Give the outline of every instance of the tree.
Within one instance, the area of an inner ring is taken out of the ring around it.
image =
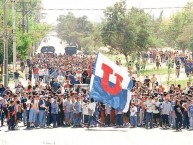
[[[28,32],[23,33],[21,29],[20,28],[21,20],[22,18],[21,13],[16,13],[16,38],[17,44],[16,48],[17,52],[17,56],[20,56],[21,59],[24,59],[29,51],[31,51],[32,44],[33,44],[41,40],[46,34],[49,30],[50,26],[43,24],[40,23],[37,19],[38,15],[40,15],[40,12],[36,11],[30,11],[30,12],[28,15],[29,19],[28,20]],[[10,3],[7,3],[7,16],[8,44],[8,53],[9,51],[8,60],[10,64],[12,61],[13,56],[12,51],[12,30],[11,11],[11,7]],[[3,45],[3,39],[0,33],[0,64],[4,63],[3,62],[3,52],[4,54]],[[31,10],[41,7],[40,6],[40,0],[31,0],[31,6],[27,8]],[[3,28],[2,23],[3,25],[2,19],[0,19],[0,31],[1,32],[3,32]],[[0,9],[0,16],[2,16],[2,9]],[[2,5],[2,1],[0,1],[0,5]]]
[[[177,12],[168,20],[167,25],[168,26],[166,31],[165,38],[166,39],[169,46],[178,47],[182,48],[182,50],[185,50],[189,45],[191,36],[192,36],[193,29],[192,24],[193,26],[193,11],[192,6],[193,8],[193,3],[188,3],[185,8],[184,8],[180,11]]]
[[[75,17],[73,13],[70,12],[66,15],[60,15],[57,20],[59,22],[57,26],[57,32],[60,38],[63,40],[67,41],[68,44],[77,45],[80,49],[81,47],[85,48],[88,47],[89,42],[88,40],[90,37],[93,29],[93,25],[88,19],[86,16],[79,17]]]
[[[147,50],[150,44],[151,28],[151,19],[149,15],[144,12],[144,10],[133,8],[129,11],[128,10],[127,12],[125,0],[121,2],[115,3],[113,7],[108,7],[104,12],[105,17],[103,22],[102,35],[102,39],[104,44],[111,47],[111,49],[117,51],[125,56],[125,58],[128,65],[128,59],[128,55],[129,55],[133,52],[139,52],[143,50]]]
[[[158,48],[160,48],[166,45],[164,38],[164,27],[163,16],[162,18],[163,14],[163,11],[161,11],[159,16],[158,18],[154,18],[154,15],[152,18],[152,35],[150,37],[151,44],[149,45],[154,48],[160,47]]]

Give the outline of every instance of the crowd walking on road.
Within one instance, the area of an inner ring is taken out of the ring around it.
[[[184,129],[193,130],[193,100],[192,96],[193,92],[193,88],[189,82],[185,88],[181,88],[181,84],[176,86],[173,83],[168,90],[159,84],[155,75],[145,77],[144,81],[138,81],[137,78],[131,76],[133,82],[133,86],[131,90],[131,96],[130,107],[127,111],[123,112],[101,102],[95,101],[89,94],[89,87],[92,70],[94,63],[94,56],[78,55],[73,56],[49,54],[37,54],[32,59],[27,61],[24,65],[23,71],[25,74],[25,78],[28,82],[28,86],[24,86],[19,80],[19,72],[14,72],[15,88],[15,92],[8,87],[6,89],[1,82],[0,85],[0,106],[1,126],[7,125],[9,130],[15,130],[24,125],[28,129],[44,128],[71,127],[76,128],[81,127],[85,127],[89,128],[98,126],[103,127],[132,127],[130,128],[142,127],[149,129],[160,127],[164,129],[174,129],[177,131]]]

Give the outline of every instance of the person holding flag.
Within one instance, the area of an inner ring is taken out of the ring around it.
[[[95,118],[97,117],[94,116],[94,114],[96,106],[96,104],[93,98],[92,99],[91,97],[90,102],[88,106],[88,109],[89,119],[87,128],[90,128],[91,122],[94,121],[101,125],[103,124]]]

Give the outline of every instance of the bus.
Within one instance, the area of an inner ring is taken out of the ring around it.
[[[77,53],[77,47],[75,46],[69,46],[65,47],[65,54],[68,55],[73,55]]]
[[[53,53],[54,55],[55,51],[55,47],[53,46],[43,46],[41,49],[41,53]]]

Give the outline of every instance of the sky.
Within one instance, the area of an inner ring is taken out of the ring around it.
[[[111,6],[116,2],[121,1],[119,0],[42,0],[42,7],[45,9],[104,9],[109,6]],[[193,1],[191,0],[126,0],[128,7],[129,8],[133,7],[142,8],[154,8],[173,7],[181,7],[185,6],[188,1]],[[103,12],[101,11],[80,11],[76,10],[78,11],[71,11],[73,13],[77,16],[81,16],[86,15],[90,21],[96,22],[100,22],[102,20],[103,16]],[[46,13],[46,18],[42,21],[51,24],[57,24],[56,18],[60,15],[64,15],[68,13],[69,11],[56,11],[46,10],[48,11],[43,11],[41,12]],[[168,17],[170,16],[179,9],[164,9],[163,13],[164,17]],[[161,10],[160,9],[154,10],[149,9],[145,11],[152,14],[152,15],[159,16],[159,14]]]

